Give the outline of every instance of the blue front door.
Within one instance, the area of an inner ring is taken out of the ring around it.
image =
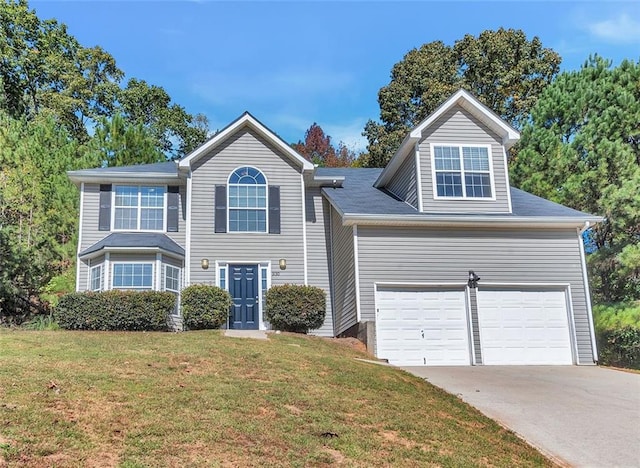
[[[258,269],[257,265],[229,265],[229,271],[230,283],[229,291],[233,299],[230,321],[230,328],[235,329],[258,329],[259,325],[258,284]]]

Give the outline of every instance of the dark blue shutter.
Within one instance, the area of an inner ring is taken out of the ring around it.
[[[167,232],[178,232],[179,228],[179,205],[180,201],[179,192],[179,186],[169,186],[167,192]]]
[[[280,186],[269,186],[269,198],[268,202],[269,206],[269,234],[280,234],[281,230],[280,213]]]
[[[111,230],[111,204],[112,184],[100,184],[99,210],[99,214],[98,229],[101,231],[107,231]]]
[[[227,233],[227,196],[226,185],[217,185],[215,188],[215,233]]]

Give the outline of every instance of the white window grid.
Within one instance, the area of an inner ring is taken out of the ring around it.
[[[431,144],[434,191],[434,198],[458,198],[474,200],[491,200],[495,199],[491,153],[491,147],[487,145],[477,145],[445,144]],[[444,193],[439,193],[439,187],[444,188]]]
[[[154,264],[151,262],[112,262],[112,268],[111,283],[113,289],[138,290],[153,290],[154,270]],[[135,284],[137,278],[140,278],[140,284]],[[116,282],[127,283],[117,285]]]
[[[165,231],[166,186],[143,186],[115,185],[113,192],[113,231]]]

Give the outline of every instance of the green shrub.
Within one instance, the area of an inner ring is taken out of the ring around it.
[[[63,296],[55,309],[54,318],[62,328],[76,330],[164,331],[168,329],[167,317],[175,309],[176,296],[170,292],[147,291],[140,292],[114,290],[102,292],[94,292],[72,293]]]
[[[52,331],[59,330],[60,328],[59,324],[55,321],[52,314],[47,315],[43,314],[36,316],[21,326],[27,330],[46,331]]]
[[[599,363],[607,365],[640,369],[640,302],[633,303],[622,303],[606,305],[598,305],[594,307],[594,317],[596,336],[599,352]]]
[[[218,328],[227,321],[232,303],[232,299],[229,293],[225,290],[215,286],[201,285],[192,285],[182,290],[181,295],[181,307],[183,318],[183,323],[186,329],[207,329]]]
[[[310,330],[318,328],[323,324],[326,313],[326,294],[323,289],[311,286],[286,284],[279,286],[274,286],[267,291],[266,298],[266,308],[265,317],[275,329],[302,333],[306,333]]]

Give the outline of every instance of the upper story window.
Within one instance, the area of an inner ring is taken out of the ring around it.
[[[160,231],[164,231],[165,193],[165,188],[157,186],[132,186],[116,185],[114,189],[114,230],[127,230]]]
[[[439,145],[431,145],[434,179],[434,184],[436,188],[435,198],[494,198],[492,170],[489,146]]]
[[[245,166],[237,169],[230,174],[228,181],[228,212],[229,232],[267,232],[267,182],[265,176],[256,168]]]

